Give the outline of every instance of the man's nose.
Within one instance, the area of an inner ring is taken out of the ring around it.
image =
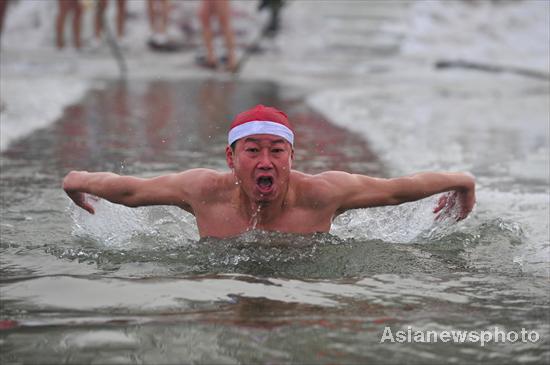
[[[273,166],[269,153],[270,152],[265,150],[260,154],[259,159],[258,168],[263,169],[269,169],[273,168]]]

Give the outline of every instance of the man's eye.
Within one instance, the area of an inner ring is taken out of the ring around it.
[[[277,149],[272,149],[272,153],[280,153],[284,151],[284,150],[279,148]]]
[[[247,148],[246,151],[249,152],[255,153],[259,151],[258,150],[257,148]]]

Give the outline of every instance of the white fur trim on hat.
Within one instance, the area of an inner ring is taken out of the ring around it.
[[[233,128],[229,131],[228,138],[228,144],[230,145],[237,140],[250,135],[259,134],[267,134],[276,135],[281,137],[285,139],[292,145],[294,140],[294,135],[291,129],[279,123],[268,121],[250,121],[239,125]]]

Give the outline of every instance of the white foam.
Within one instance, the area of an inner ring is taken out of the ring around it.
[[[68,200],[68,208],[73,220],[73,234],[80,237],[92,238],[99,246],[123,249],[128,248],[137,248],[140,242],[134,238],[140,235],[154,235],[156,238],[162,229],[162,236],[170,238],[173,244],[184,244],[186,240],[197,240],[199,236],[194,217],[180,209],[175,207],[149,207],[131,208],[109,202],[103,199],[95,200],[87,196],[87,200],[93,205],[95,211],[93,215],[78,207]],[[151,249],[151,243],[145,242],[146,247]]]
[[[549,73],[548,52],[550,14],[548,1],[535,1],[516,3],[482,1],[471,2],[459,1],[428,2],[424,1],[415,2],[407,26],[406,38],[403,43],[402,50],[405,55],[427,59],[432,62],[441,59],[463,59],[486,63],[531,68]]]

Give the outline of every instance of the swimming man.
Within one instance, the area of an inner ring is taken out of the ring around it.
[[[75,204],[93,214],[95,210],[85,197],[86,193],[106,199],[111,202],[131,207],[154,205],[175,205],[195,215],[200,237],[229,237],[238,235],[254,227],[261,230],[305,234],[329,231],[334,218],[347,210],[399,204],[418,200],[438,193],[449,192],[440,199],[433,213],[437,213],[457,202],[460,208],[456,220],[464,219],[471,211],[475,203],[475,182],[472,175],[465,173],[443,173],[427,172],[404,177],[385,179],[337,171],[328,171],[313,176],[291,169],[294,156],[294,133],[286,115],[275,108],[259,105],[238,115],[231,125],[226,150],[226,159],[230,172],[220,172],[208,169],[194,169],[153,178],[140,178],[105,172],[72,171],[64,178],[63,188]]]

